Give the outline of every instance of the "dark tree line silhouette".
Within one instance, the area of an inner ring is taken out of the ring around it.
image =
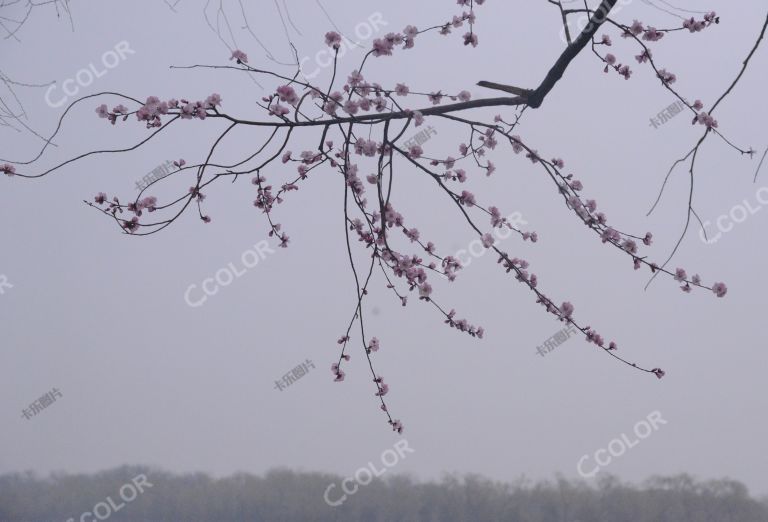
[[[271,522],[380,521],[425,522],[484,521],[539,522],[768,522],[768,499],[759,501],[751,497],[743,484],[730,480],[698,481],[687,475],[651,478],[638,486],[624,483],[609,475],[602,476],[593,484],[561,478],[537,483],[522,478],[511,484],[496,482],[474,475],[459,477],[446,476],[439,482],[420,482],[405,476],[384,476],[359,489],[340,506],[330,507],[323,499],[324,492],[330,483],[339,484],[344,478],[330,474],[273,470],[262,476],[239,473],[219,480],[202,473],[179,475],[142,467],[124,467],[89,475],[54,475],[44,478],[29,473],[0,476],[0,522],[63,522],[70,519],[80,520],[81,515],[109,497],[119,502],[118,491],[140,473],[153,485],[123,508],[109,515],[110,522]],[[87,515],[86,520],[98,520]]]

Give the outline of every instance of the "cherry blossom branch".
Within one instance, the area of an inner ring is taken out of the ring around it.
[[[451,255],[445,255],[397,210],[395,200],[403,185],[393,179],[409,167],[435,181],[438,190],[454,203],[470,230],[479,237],[484,248],[496,252],[499,266],[533,293],[538,303],[558,320],[574,326],[591,342],[616,360],[635,369],[663,377],[664,370],[639,365],[617,354],[618,343],[605,340],[594,328],[577,323],[572,302],[556,300],[543,291],[528,262],[503,251],[475,216],[490,220],[490,230],[509,228],[524,241],[539,242],[536,232],[523,231],[509,223],[496,205],[480,201],[463,185],[477,172],[490,176],[498,169],[490,158],[501,142],[544,171],[567,209],[604,244],[609,244],[631,259],[635,270],[645,267],[676,280],[687,293],[693,288],[707,289],[722,298],[728,290],[722,282],[706,286],[698,275],[689,276],[683,268],[671,271],[640,254],[641,245],[650,246],[653,234],[632,234],[612,225],[594,200],[583,197],[583,184],[565,171],[565,160],[555,157],[550,160],[516,134],[523,112],[540,107],[586,46],[605,64],[605,72],[613,70],[628,79],[632,71],[609,54],[602,55],[598,49],[612,44],[607,34],[598,42],[594,35],[606,23],[640,48],[639,63],[648,63],[665,87],[683,100],[670,86],[675,77],[655,65],[646,41],[658,41],[668,32],[688,29],[692,34],[720,21],[712,12],[701,21],[684,20],[683,27],[659,30],[636,23],[628,27],[607,17],[617,0],[604,0],[590,15],[590,24],[561,52],[537,87],[528,89],[483,80],[479,85],[512,95],[472,100],[470,93],[412,92],[404,82],[390,87],[366,81],[363,72],[368,61],[409,49],[428,33],[446,35],[466,24],[470,28],[462,37],[465,46],[477,46],[475,9],[485,1],[459,0],[458,4],[469,10],[422,30],[409,25],[401,33],[390,33],[378,39],[338,89],[340,34],[331,30],[324,38],[334,55],[330,82],[324,87],[299,79],[299,69],[292,77],[251,66],[244,51],[232,50],[233,65],[193,65],[179,68],[257,75],[281,83],[258,102],[265,116],[250,120],[222,110],[222,97],[217,93],[199,101],[148,97],[145,102],[114,92],[83,97],[68,106],[53,133],[39,153],[29,161],[5,161],[0,172],[22,178],[40,178],[91,155],[134,151],[172,126],[173,131],[190,120],[210,120],[225,124],[199,162],[174,161],[176,170],[161,181],[168,184],[194,173],[193,183],[184,193],[163,203],[148,194],[160,181],[153,182],[127,204],[102,192],[86,204],[114,220],[124,233],[136,236],[154,234],[176,222],[192,206],[205,224],[213,220],[204,211],[206,193],[215,181],[249,175],[257,193],[253,205],[264,214],[270,234],[286,249],[290,239],[277,218],[278,210],[291,193],[305,186],[318,168],[331,166],[344,184],[343,221],[347,253],[355,285],[355,306],[345,332],[337,341],[341,348],[338,360],[331,367],[335,381],[344,381],[343,365],[352,358],[347,349],[355,324],[359,327],[360,340],[387,423],[397,432],[402,432],[402,422],[393,419],[384,398],[390,387],[376,371],[372,354],[381,348],[377,337],[368,338],[362,304],[377,273],[404,307],[410,294],[439,313],[447,326],[481,339],[486,330],[456,316],[456,310],[440,302],[432,281],[454,282],[463,265]],[[41,159],[50,141],[62,130],[64,119],[79,103],[97,97],[115,98],[134,107],[100,105],[95,112],[114,126],[133,118],[145,125],[149,135],[129,147],[86,152],[36,173],[31,166]],[[401,141],[407,130],[422,126],[428,117],[468,130],[468,141],[459,145],[457,157],[428,156],[420,145],[404,145]],[[226,163],[214,158],[237,129],[268,130],[262,145]],[[694,165],[699,146],[711,131],[727,141],[711,115],[720,100],[706,114],[701,103],[686,104],[706,130],[698,145],[676,164],[690,160],[689,220],[693,213],[692,194]],[[498,114],[492,122],[477,121],[468,116],[475,108],[518,107],[511,123]],[[294,153],[290,149],[296,135],[312,132],[317,148]],[[269,183],[270,172],[294,168],[297,175],[277,188]],[[354,258],[353,238],[369,259],[366,273]],[[762,38],[762,34],[727,93],[732,92]],[[573,12],[550,0],[558,6],[563,19]],[[144,216],[158,212],[164,216],[153,221]]]

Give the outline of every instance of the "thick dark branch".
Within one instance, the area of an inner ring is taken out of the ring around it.
[[[540,85],[528,98],[528,105],[533,108],[538,108],[542,103],[545,97],[562,77],[565,71],[571,62],[583,49],[592,39],[599,28],[606,19],[609,13],[614,6],[617,0],[603,0],[601,4],[591,18],[589,23],[572,44],[567,47],[550,70],[544,80]]]
[[[606,19],[610,11],[614,6],[617,0],[604,0],[592,17],[589,23],[575,41],[566,48],[552,67],[537,89],[530,90],[493,82],[483,81],[477,82],[478,86],[504,91],[519,95],[527,101],[527,105],[533,108],[540,107],[544,99],[562,77],[566,69],[572,61],[592,39],[595,33]]]
[[[293,122],[289,121],[277,122],[273,121],[263,122],[236,119],[226,114],[209,115],[208,118],[224,118],[238,124],[258,126],[279,127],[305,127],[324,126],[348,123],[366,123],[375,124],[391,120],[413,118],[413,111],[399,111],[382,114],[367,114],[359,116],[341,117],[334,117],[328,119]],[[458,111],[483,107],[502,106],[517,106],[526,104],[526,99],[521,97],[500,97],[474,100],[446,105],[418,109],[424,116],[433,115],[440,115]]]

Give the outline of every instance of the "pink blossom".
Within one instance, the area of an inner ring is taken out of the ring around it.
[[[206,108],[214,108],[221,105],[222,99],[220,95],[216,93],[212,94],[206,98],[205,102]]]
[[[706,23],[701,21],[697,21],[693,18],[688,19],[683,22],[683,28],[687,28],[692,33],[697,32],[702,30],[706,27]]]
[[[719,123],[710,115],[706,112],[702,111],[697,116],[695,120],[699,123],[706,126],[708,129],[717,128]]]
[[[231,56],[230,59],[231,60],[235,59],[238,63],[248,63],[248,59],[246,54],[245,53],[237,49],[233,51]]]
[[[275,115],[279,116],[283,116],[289,113],[291,111],[287,107],[283,106],[278,103],[274,103],[269,106],[269,113]]]
[[[361,84],[364,80],[363,76],[358,70],[354,70],[348,77],[348,81],[349,85],[355,87]]]
[[[469,207],[473,207],[476,203],[475,196],[471,192],[464,190],[461,194],[459,198],[459,202]]]
[[[651,232],[647,232],[645,236],[642,241],[647,246],[651,245],[653,236]]]
[[[132,233],[136,231],[139,226],[138,217],[134,216],[130,221],[124,219],[121,225],[123,229],[125,229],[128,233]]]
[[[290,105],[294,105],[298,102],[299,98],[293,87],[289,85],[284,85],[277,88],[277,93],[279,97],[280,101],[289,103]]]
[[[325,34],[325,42],[328,46],[338,50],[340,46],[342,39],[340,34],[334,31],[330,31]]]
[[[395,33],[391,32],[386,34],[384,38],[394,46],[403,43],[404,39],[404,36],[400,33]]]
[[[373,56],[379,57],[380,56],[388,56],[392,55],[392,51],[394,46],[390,40],[386,39],[375,39],[373,43]]]
[[[610,227],[607,227],[601,235],[602,241],[603,243],[610,242],[618,242],[621,238],[620,234],[617,231]]]
[[[643,35],[642,39],[648,41],[657,41],[664,37],[664,32],[656,29],[652,27],[648,27],[645,31]]]
[[[385,383],[384,384],[383,382],[379,384],[379,391],[374,395],[382,397],[387,394],[389,390],[389,386]]]
[[[586,337],[588,342],[592,342],[598,346],[603,347],[604,343],[604,341],[603,337],[596,332],[592,330],[591,330],[587,332]]]
[[[439,92],[433,92],[428,95],[428,97],[429,101],[435,105],[440,104],[443,96],[444,96],[441,91],[437,91]]]
[[[351,115],[356,115],[359,111],[359,106],[357,102],[353,100],[347,100],[344,105],[343,107],[344,111]]]
[[[405,232],[406,237],[407,237],[412,241],[410,242],[414,242],[418,240],[420,235],[418,229],[414,228],[410,228],[412,229],[406,229]]]
[[[108,108],[106,104],[102,104],[96,108],[96,113],[98,114],[100,118],[108,118],[109,114]]]
[[[725,284],[721,282],[718,282],[713,285],[712,290],[716,295],[716,296],[721,298],[725,296],[727,292],[727,288]]]
[[[622,248],[626,251],[632,254],[638,253],[637,252],[638,248],[636,242],[630,239],[625,239],[622,244]]]
[[[661,79],[664,84],[671,84],[675,82],[676,80],[676,75],[667,71],[664,69],[660,69],[658,73],[658,77]]]
[[[629,80],[630,76],[631,76],[632,72],[629,67],[629,66],[625,65],[621,67],[620,67],[618,71],[620,75],[624,77],[626,79],[624,80]]]
[[[137,207],[140,209],[145,208],[150,211],[154,211],[157,204],[157,198],[153,196],[149,196],[139,201]]]
[[[645,63],[649,61],[652,57],[652,53],[651,53],[650,49],[645,49],[640,55],[636,55],[635,58],[638,62],[639,63]]]

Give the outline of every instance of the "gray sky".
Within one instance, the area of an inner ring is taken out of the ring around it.
[[[252,204],[256,192],[248,179],[214,185],[207,193],[208,226],[189,213],[161,234],[142,238],[122,236],[112,223],[81,202],[100,191],[128,200],[136,194],[135,183],[164,160],[198,161],[223,123],[193,120],[133,153],[89,158],[39,180],[0,179],[0,273],[8,283],[0,298],[0,471],[93,471],[128,463],[155,465],[172,471],[259,472],[278,466],[351,474],[399,440],[384,423],[360,346],[353,344],[345,383],[333,383],[330,368],[356,301],[344,243],[339,175],[320,170],[275,213],[292,240],[199,307],[187,306],[183,293],[231,263],[242,267],[241,254],[268,237],[265,218]],[[764,86],[768,54],[762,46],[735,92],[717,109],[720,128],[735,144],[759,150],[751,161],[711,136],[700,153],[695,181],[695,208],[715,233],[715,220],[746,200],[755,212],[709,245],[692,228],[672,264],[729,286],[725,300],[703,291],[684,294],[670,278],[659,279],[646,291],[647,272],[634,272],[629,258],[604,245],[569,213],[541,169],[502,145],[490,156],[499,170],[489,179],[476,171],[469,188],[507,214],[519,211],[541,238],[535,245],[510,236],[503,248],[529,261],[543,288],[556,302],[573,301],[578,318],[619,343],[621,354],[642,365],[666,369],[663,381],[627,368],[575,337],[542,358],[535,349],[562,327],[536,305],[530,292],[499,270],[491,254],[474,260],[453,284],[434,283],[439,300],[488,331],[482,342],[445,327],[440,316],[415,298],[403,309],[378,277],[366,304],[367,330],[382,341],[374,363],[391,387],[389,404],[414,452],[395,469],[428,479],[447,472],[475,472],[505,480],[577,475],[578,460],[597,451],[657,410],[667,423],[601,471],[636,481],[654,474],[689,472],[702,478],[731,477],[745,482],[755,494],[768,493],[764,441],[768,438],[764,302],[768,211],[758,198],[768,201],[768,166],[753,184],[759,158],[768,146]],[[613,223],[635,234],[654,233],[653,258],[664,261],[685,222],[688,178],[682,170],[673,175],[657,213],[644,217],[670,164],[694,145],[702,130],[682,114],[654,130],[649,119],[676,100],[630,57],[637,53],[611,29],[616,54],[636,71],[630,81],[602,72],[602,64],[588,52],[577,59],[540,109],[526,112],[519,134],[545,157],[561,157]],[[246,76],[233,71],[171,70],[168,65],[231,64],[227,47],[206,24],[201,0],[181,0],[174,12],[163,3],[71,2],[74,27],[42,7],[13,39],[0,42],[3,72],[18,82],[61,84],[91,64],[107,72],[78,94],[117,90],[140,99],[151,96],[199,99],[218,91],[227,112],[255,118],[257,100],[279,84],[263,79],[263,91]],[[489,2],[477,9],[480,44],[475,50],[461,45],[462,28],[445,38],[432,33],[418,39],[414,49],[369,62],[365,78],[390,86],[405,81],[413,90],[496,95],[473,85],[481,79],[535,87],[561,51],[559,15],[547,1]],[[765,4],[759,0],[676,0],[678,8],[718,11],[722,23],[699,33],[678,32],[653,45],[655,60],[678,76],[678,91],[709,106],[733,79],[765,20]],[[433,25],[459,13],[454,1],[391,2],[322,0],[332,23],[317,2],[290,0],[284,27],[272,2],[249,3],[250,27],[277,60],[290,60],[286,29],[310,71],[333,23],[349,36],[376,12],[387,24],[380,33]],[[448,254],[465,247],[475,238],[443,195],[415,171],[403,167],[393,200],[409,222]],[[114,128],[93,113],[100,100],[89,100],[73,112],[37,170],[92,148],[124,146],[147,134],[134,120]],[[50,134],[64,108],[49,108],[41,88],[17,88],[34,130]],[[455,155],[467,132],[442,120],[427,119],[438,134],[423,146],[430,156]],[[43,143],[28,133],[0,127],[0,158],[30,159]],[[679,26],[680,19],[637,0],[624,4],[614,17],[629,24],[635,18],[659,27]],[[291,70],[270,61],[232,9],[233,35],[255,67]],[[259,145],[263,130],[241,131],[222,147],[220,158],[239,159]],[[282,392],[273,383],[308,358],[317,368]],[[63,397],[27,421],[21,411],[56,386]],[[124,40],[133,52],[111,70],[102,65],[102,56]],[[154,193],[162,198],[185,190],[190,181],[170,178]],[[290,148],[295,152],[316,146],[317,132],[302,131]],[[358,48],[341,58],[341,75],[355,68],[364,51]],[[263,173],[277,184],[294,175],[277,164]],[[490,121],[497,110],[479,110],[474,116]],[[327,84],[332,69],[324,68],[315,79]]]

